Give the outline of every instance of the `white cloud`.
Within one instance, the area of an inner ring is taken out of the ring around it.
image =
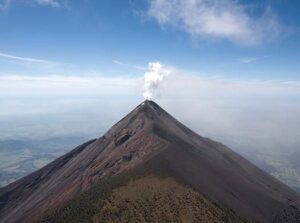
[[[10,6],[11,0],[0,0],[0,10],[5,10]]]
[[[0,95],[70,95],[90,95],[94,96],[99,95],[113,95],[124,94],[122,95],[130,94],[130,92],[135,92],[138,87],[142,85],[142,78],[135,78],[124,76],[113,77],[97,76],[99,77],[91,76],[77,76],[79,77],[69,76],[54,75],[44,76],[35,76],[13,75],[0,75]],[[142,95],[142,89],[140,89],[140,95]]]
[[[60,6],[60,2],[57,0],[36,0],[37,3],[41,5],[47,5],[53,7],[58,7]]]
[[[269,57],[268,55],[264,55],[260,56],[253,56],[243,57],[237,60],[241,63],[247,64],[251,63],[261,60],[265,59]]]
[[[172,75],[169,75],[167,80],[160,83],[160,97],[156,100],[159,104],[178,119],[204,137],[208,137],[222,142],[236,150],[243,150],[254,149],[266,151],[300,150],[300,81],[252,81],[230,80],[219,78],[211,78],[198,75],[192,75],[184,71],[178,71],[172,67]],[[83,76],[79,77],[57,76],[37,76],[8,75],[0,77],[0,138],[8,135],[12,137],[22,133],[27,133],[32,137],[36,136],[42,132],[47,132],[47,136],[60,133],[68,134],[75,130],[80,134],[90,134],[101,135],[99,130],[104,131],[121,118],[142,100],[143,86],[143,78],[128,76]]]
[[[178,72],[177,74],[173,74],[168,77],[168,82],[162,82],[163,90],[158,101],[168,111],[181,121],[201,135],[207,137],[220,141],[236,150],[243,151],[251,151],[255,150],[268,151],[292,151],[299,150],[300,146],[300,119],[299,115],[300,109],[300,81],[252,81],[230,80],[212,78],[190,75],[183,72]]]
[[[32,70],[39,71],[41,74],[46,73],[58,73],[70,71],[75,69],[78,66],[71,64],[67,64],[59,62],[53,61],[37,58],[26,57],[9,54],[0,52],[0,62],[3,63],[12,63],[19,66],[26,68],[30,68]]]
[[[67,0],[25,0],[24,3],[32,3],[37,4],[43,6],[48,6],[53,8],[64,7],[66,6],[67,2]],[[17,0],[0,0],[0,10],[4,11],[5,10],[9,9],[10,6],[15,2],[17,2]]]
[[[170,25],[185,31],[191,35],[198,38],[214,38],[226,39],[239,44],[252,45],[260,44],[263,41],[275,37],[279,34],[280,26],[276,18],[268,8],[263,14],[258,17],[254,18],[247,12],[247,8],[235,0],[174,0],[150,0],[150,5],[147,13],[152,18],[156,20],[160,25]]]
[[[142,70],[146,70],[146,68],[142,66],[138,65],[136,65],[125,63],[121,61],[117,60],[112,60],[113,63],[121,66],[128,67],[134,69],[144,71]]]
[[[34,58],[24,57],[17,56],[9,54],[3,53],[0,52],[0,59],[8,60],[11,61],[15,61],[29,63],[39,63],[54,64],[57,62],[54,62],[46,60]]]
[[[260,58],[256,57],[245,57],[238,60],[242,63],[251,63],[256,61]]]

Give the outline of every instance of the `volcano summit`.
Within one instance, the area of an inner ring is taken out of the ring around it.
[[[37,171],[5,187],[0,189],[0,222],[6,223],[15,222],[272,222],[276,223],[280,222],[295,223],[300,221],[299,196],[288,187],[261,170],[245,159],[227,147],[222,144],[200,136],[192,131],[175,119],[153,101],[146,100],[111,128],[104,136],[87,142],[81,145]]]

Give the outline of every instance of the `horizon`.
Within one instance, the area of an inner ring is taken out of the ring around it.
[[[261,111],[275,106],[277,113],[271,122],[277,123],[275,128],[280,128],[285,119],[288,128],[295,128],[293,122],[300,122],[298,115],[300,94],[299,64],[300,52],[299,32],[300,22],[297,12],[300,3],[293,1],[239,1],[227,0],[222,3],[214,0],[205,1],[157,0],[144,1],[128,0],[115,4],[107,0],[100,1],[34,0],[19,1],[13,0],[0,0],[0,25],[4,31],[0,38],[0,120],[6,128],[0,130],[0,139],[20,137],[32,127],[39,131],[38,123],[49,117],[53,122],[44,122],[48,131],[44,135],[56,133],[62,135],[72,134],[71,121],[86,129],[94,129],[75,133],[93,135],[97,131],[95,126],[79,123],[78,119],[87,119],[79,109],[95,104],[100,116],[109,116],[96,104],[119,104],[122,99],[127,101],[127,108],[116,108],[114,117],[104,119],[110,120],[106,127],[122,115],[145,96],[144,75],[150,72],[150,84],[147,89],[155,95],[145,95],[156,99],[176,112],[174,100],[185,106],[189,103],[202,103],[215,113],[221,108],[223,119],[229,118],[228,125],[236,125],[237,117],[257,108],[252,117],[241,117],[240,123],[246,128],[250,118],[254,122],[260,122]],[[63,124],[68,130],[61,132],[60,120],[65,113],[75,118]],[[89,122],[101,121],[91,111]],[[204,121],[191,117],[183,121],[191,123]],[[238,114],[234,114],[234,107],[245,109]],[[214,134],[210,131],[203,134],[212,137],[221,133]],[[32,120],[28,123],[24,123],[24,119]],[[151,80],[151,75],[155,76],[156,80]],[[291,117],[284,115],[285,110]],[[231,114],[225,114],[231,108]],[[33,136],[33,132],[24,137]],[[105,127],[99,126],[100,132]],[[160,83],[155,91],[156,83]],[[216,126],[215,131],[222,127]],[[212,125],[218,124],[212,120]],[[244,102],[249,105],[245,108]]]
[[[21,222],[224,222],[300,223],[300,47],[300,1],[289,0],[65,0],[0,0],[0,222],[12,223]]]
[[[181,122],[200,135],[223,143],[243,155],[265,165],[282,179],[288,175],[295,179],[300,179],[300,170],[288,163],[292,156],[298,156],[300,149],[300,62],[300,21],[299,12],[300,2],[289,0],[274,1],[227,0],[222,1],[212,0],[127,0],[115,2],[108,0],[97,1],[87,0],[0,0],[0,105],[0,143],[5,144],[6,140],[35,141],[57,138],[71,139],[68,149],[74,145],[74,138],[86,139],[100,136],[115,123],[131,111],[137,104],[146,99],[152,99]],[[279,167],[284,173],[278,172]],[[9,173],[14,171],[8,168]]]

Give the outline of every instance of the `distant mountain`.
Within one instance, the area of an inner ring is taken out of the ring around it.
[[[300,198],[298,194],[239,155],[222,144],[200,136],[190,130],[175,119],[155,103],[147,100],[141,104],[109,130],[103,137],[86,142],[80,146],[37,171],[5,187],[0,190],[0,222],[182,222],[270,222],[277,223],[282,222],[293,223],[300,222]]]

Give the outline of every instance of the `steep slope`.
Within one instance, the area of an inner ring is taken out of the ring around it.
[[[105,199],[103,205],[98,213],[92,217],[94,222],[136,222],[175,222],[179,219],[183,222],[213,222],[232,219],[232,222],[243,222],[238,218],[233,216],[227,217],[226,212],[214,205],[198,193],[185,186],[180,184],[172,178],[159,178],[152,176],[150,177],[146,177],[129,182],[127,185],[114,189],[109,197]]]
[[[289,222],[296,222],[299,214],[299,196],[287,187],[246,160],[225,146],[196,134],[183,125],[152,101],[145,101],[115,125],[102,137],[88,142],[80,146],[36,172],[0,190],[0,218],[2,222],[17,222],[21,219],[26,222],[34,220],[50,209],[63,207],[64,204],[78,194],[85,191],[90,191],[97,184],[105,182],[112,178],[126,173],[131,170],[141,167],[148,163],[152,174],[163,169],[168,170],[164,175],[169,176],[189,186],[188,190],[192,190],[223,208],[231,209],[242,217],[263,222],[268,222],[290,216]]]
[[[155,157],[153,160],[113,177],[107,181],[96,184],[89,190],[71,199],[67,203],[44,214],[37,222],[50,222],[54,223],[77,222],[169,222],[194,222],[205,223],[210,222],[243,223],[250,222],[235,215],[232,211],[220,207],[207,199],[202,195],[183,183],[171,176],[167,167],[161,162],[155,162]]]

